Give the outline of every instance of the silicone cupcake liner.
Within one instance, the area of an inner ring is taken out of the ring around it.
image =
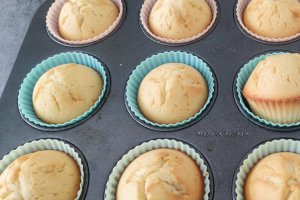
[[[163,38],[156,35],[151,32],[149,27],[148,24],[148,19],[151,11],[157,0],[145,0],[140,12],[140,25],[143,31],[146,35],[146,36],[155,41],[161,44],[174,45],[184,45],[189,44],[198,40],[199,40],[205,36],[216,26],[218,17],[219,17],[219,7],[216,1],[217,0],[206,0],[206,1],[210,7],[212,12],[212,20],[208,27],[200,33],[190,38],[176,40],[172,39]]]
[[[84,122],[86,120],[99,110],[104,102],[108,95],[110,88],[110,76],[108,70],[104,64],[104,63],[95,57],[87,54],[75,52],[68,52],[55,55],[43,61],[34,68],[27,75],[20,87],[18,98],[18,103],[19,111],[24,120],[32,126],[39,129],[43,130],[52,131],[58,131],[70,128]],[[100,96],[93,106],[87,111],[82,115],[76,118],[62,124],[49,124],[42,121],[36,116],[33,106],[32,99],[32,94],[36,83],[41,76],[47,71],[52,68],[62,64],[66,64],[69,63],[75,63],[85,65],[97,71],[101,75],[103,82],[103,88]]]
[[[292,36],[283,38],[269,38],[261,36],[256,34],[250,30],[244,25],[243,18],[243,14],[244,10],[248,4],[251,0],[237,0],[236,6],[235,9],[235,19],[237,24],[242,32],[243,32],[248,36],[253,39],[259,42],[266,43],[284,44],[287,43],[292,42],[299,39],[300,37],[300,33],[298,33]]]
[[[279,140],[272,140],[260,145],[252,151],[251,152],[242,163],[237,172],[235,176],[234,183],[233,195],[235,199],[236,200],[244,200],[244,184],[248,174],[256,163],[261,159],[266,156],[274,153],[281,152],[291,152],[300,154],[300,141],[296,140],[288,139],[281,139]]]
[[[203,174],[205,187],[204,190],[204,196],[203,200],[213,200],[213,176],[208,164],[204,157],[197,152],[194,148],[189,146],[189,145],[177,140],[165,139],[158,139],[142,143],[129,151],[121,158],[113,169],[109,176],[105,191],[104,198],[106,200],[116,200],[116,193],[119,180],[122,174],[128,165],[136,158],[140,155],[146,152],[156,149],[161,148],[165,148],[176,149],[186,153],[188,155],[198,164],[200,169]]]
[[[84,199],[86,195],[89,182],[89,175],[88,166],[86,161],[82,153],[73,145],[63,141],[55,139],[38,139],[40,140],[35,140],[24,144],[13,150],[8,154],[4,156],[0,162],[0,174],[14,161],[18,158],[27,154],[32,153],[39,151],[46,150],[55,150],[63,152],[67,154],[73,158],[77,163],[79,167],[81,175],[80,178],[81,182],[80,183],[80,188],[77,194],[76,200],[83,199]]]
[[[92,44],[96,42],[100,42],[100,41],[105,39],[106,38],[118,28],[121,24],[125,17],[125,10],[126,12],[124,0],[112,0],[113,3],[117,6],[119,10],[119,14],[117,18],[111,26],[104,32],[99,35],[94,37],[94,38],[83,40],[73,41],[65,39],[60,35],[59,30],[59,16],[63,6],[65,2],[69,1],[67,0],[55,0],[55,1],[51,6],[48,11],[46,18],[46,25],[47,31],[50,37],[55,41],[59,43],[67,46],[71,46],[75,47],[80,46],[84,46]]]
[[[243,96],[242,92],[243,88],[252,72],[258,63],[263,60],[267,57],[271,55],[277,54],[288,53],[286,52],[272,52],[274,53],[269,53],[258,56],[251,60],[247,63],[241,68],[236,76],[235,80],[234,87],[235,92],[234,93],[236,102],[242,112],[252,121],[263,127],[275,130],[291,130],[299,128],[300,122],[293,123],[289,124],[282,124],[269,121],[260,117],[256,115],[251,111],[249,106],[246,100]],[[279,105],[280,103],[277,105],[277,103],[273,103],[271,107],[275,107]]]
[[[185,52],[173,51],[165,52],[154,55],[152,57],[148,58],[139,65],[135,69],[130,76],[126,86],[125,97],[125,102],[128,110],[132,117],[145,127],[156,130],[165,131],[172,131],[180,129],[190,125],[193,123],[197,122],[197,118],[199,121],[211,107],[214,101],[216,96],[217,84],[215,76],[211,68],[200,58],[191,54]],[[192,117],[183,121],[173,124],[160,124],[152,122],[145,118],[139,109],[137,101],[137,94],[139,86],[144,77],[152,70],[157,67],[163,64],[172,62],[185,64],[189,65],[193,67],[201,73],[205,79],[208,87],[208,97],[206,102],[199,112]]]

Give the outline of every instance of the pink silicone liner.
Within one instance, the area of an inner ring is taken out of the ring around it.
[[[119,24],[121,21],[123,15],[124,9],[123,10],[122,0],[112,0],[113,3],[117,6],[119,10],[119,14],[117,18],[114,22],[106,31],[95,37],[90,39],[84,40],[73,41],[62,38],[59,32],[58,22],[59,20],[59,16],[63,6],[68,0],[55,0],[55,1],[51,6],[48,11],[46,18],[46,26],[51,35],[60,41],[67,44],[76,45],[80,45],[92,43],[94,42],[102,39],[108,35],[117,28]]]
[[[251,36],[257,39],[264,41],[276,43],[277,42],[285,42],[293,40],[299,37],[300,37],[300,33],[298,33],[292,36],[283,38],[269,38],[261,36],[258,35],[249,30],[244,24],[243,21],[243,14],[244,10],[248,4],[251,0],[238,0],[236,7],[236,15],[238,22],[243,29]]]
[[[206,0],[206,1],[210,7],[213,15],[212,18],[212,20],[210,24],[205,30],[198,34],[190,38],[182,39],[178,40],[163,38],[156,35],[151,32],[148,25],[148,19],[151,11],[157,0],[145,0],[142,6],[140,13],[140,18],[141,24],[143,27],[151,37],[155,39],[165,43],[176,44],[188,43],[201,37],[207,33],[213,26],[217,18],[217,4],[215,0]]]

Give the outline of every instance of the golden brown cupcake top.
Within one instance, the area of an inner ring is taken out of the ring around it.
[[[67,122],[83,114],[93,106],[101,94],[103,86],[103,82],[101,77],[96,71],[89,67],[82,65],[72,63],[60,65],[49,70],[41,76],[34,87],[32,99],[33,101],[33,106],[36,114],[43,122],[54,124],[59,124]]]
[[[180,151],[173,149],[156,149],[145,153],[136,158],[126,169],[122,175],[117,188],[117,200],[139,200],[143,199],[152,200],[156,200],[160,199],[167,200],[199,200],[203,199],[204,193],[204,185],[203,176],[198,166],[192,158]]]
[[[246,180],[245,187],[245,199],[248,200],[299,200],[300,196],[300,155],[295,153],[281,152],[283,153],[275,153],[265,157],[258,162],[251,170]]]
[[[153,7],[149,16],[149,27],[152,33],[160,37],[170,39],[186,39],[195,36],[203,31],[208,27],[212,20],[212,12],[209,6],[205,0],[158,0]]]
[[[243,95],[247,98],[259,99],[266,100],[285,100],[300,99],[300,54],[296,53],[286,53],[284,54],[272,55],[261,61],[257,65],[251,74],[243,89]]]
[[[31,200],[35,199],[44,200],[54,199],[65,200],[74,200],[77,196],[80,186],[80,172],[79,167],[75,161],[68,155],[62,152],[50,150],[44,150],[22,156],[11,163],[0,176],[0,199],[11,200]]]
[[[208,94],[208,90],[206,82],[202,75],[197,70],[190,66],[179,63],[166,63],[154,69],[147,74],[142,81],[139,88],[137,98],[139,107],[144,116],[151,121],[163,124],[170,124],[180,122],[193,116],[201,110],[207,99]]]
[[[74,41],[79,40],[83,40],[90,39],[94,37],[99,35],[107,30],[113,23],[117,19],[119,12],[117,6],[110,0],[68,0],[64,5],[61,11],[59,18],[59,31],[62,37],[65,39]]]
[[[243,21],[246,27],[251,31],[259,36],[263,36],[269,38],[283,38],[292,36],[300,32],[300,2],[297,0],[251,0],[245,9],[243,15]]]

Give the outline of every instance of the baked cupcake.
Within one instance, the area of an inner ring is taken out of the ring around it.
[[[37,116],[43,121],[50,124],[62,124],[82,115],[92,107],[98,99],[101,94],[103,86],[103,81],[100,75],[96,71],[89,67],[78,64],[71,63],[57,66],[49,70],[42,75],[37,82],[33,90],[32,99],[34,110]]]
[[[119,13],[118,7],[110,0],[68,0],[63,6],[60,13],[58,22],[60,35],[66,40],[75,41],[85,40],[93,38],[103,33],[115,22],[118,17]]]
[[[135,199],[156,199],[173,200],[177,199],[192,200],[199,200],[204,198],[204,179],[199,167],[192,158],[179,150],[162,148],[149,151],[139,156],[129,164],[123,173],[119,181],[116,195],[117,195],[116,199],[120,200]]]
[[[162,38],[177,40],[190,38],[204,31],[212,22],[213,16],[211,9],[207,2],[204,0],[192,0],[188,1],[184,0],[158,0],[153,7],[148,18],[148,22],[150,30],[153,34]]]
[[[0,176],[0,199],[11,199],[15,200],[28,199],[49,199],[72,200],[76,199],[80,186],[80,169],[76,162],[69,156],[63,152],[51,150],[44,150],[25,155],[20,157],[11,163],[3,172]]]
[[[248,4],[244,10],[243,15],[243,22],[246,27],[252,32],[260,36],[277,39],[290,37],[296,34],[300,33],[300,2],[297,0],[251,0]]]
[[[282,152],[269,155],[261,159],[251,170],[246,179],[244,192],[245,200],[281,200],[285,199],[296,200],[300,199],[300,184],[299,186],[300,178],[300,155],[295,153],[287,152]]]
[[[151,71],[145,76],[140,85],[138,90],[137,99],[139,108],[143,114],[148,120],[161,124],[175,124],[191,117],[201,110],[207,99],[208,95],[208,90],[206,82],[202,75],[195,69],[189,65],[178,63],[168,63],[157,67]]]
[[[267,58],[259,62],[248,79],[243,89],[243,95],[246,99],[253,113],[264,119],[275,123],[288,124],[300,121],[300,54],[296,53],[287,53],[283,54],[277,54],[268,56]]]

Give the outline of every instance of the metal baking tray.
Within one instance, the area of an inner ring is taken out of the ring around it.
[[[172,46],[160,44],[148,38],[141,29],[139,23],[139,13],[144,0],[126,0],[126,16],[120,27],[112,34],[104,40],[95,44],[82,47],[68,47],[57,43],[50,38],[46,31],[45,20],[48,9],[54,1],[48,0],[42,5],[33,18],[0,101],[0,154],[1,158],[12,150],[26,142],[41,138],[56,138],[68,141],[76,146],[84,155],[88,163],[90,176],[87,194],[85,199],[92,200],[104,199],[104,191],[109,174],[120,158],[130,149],[143,142],[158,138],[174,138],[186,142],[201,152],[211,167],[214,179],[213,196],[215,200],[228,200],[233,199],[233,182],[235,173],[241,162],[251,149],[262,142],[276,138],[289,138],[300,139],[300,130],[283,131],[267,129],[259,126],[247,118],[239,109],[234,99],[234,86],[235,76],[241,66],[254,56],[263,52],[275,50],[300,51],[300,40],[285,44],[270,44],[258,42],[248,37],[240,30],[235,21],[234,16],[235,0],[219,1],[219,19],[213,30],[202,39],[191,44],[176,46]],[[124,99],[124,89],[129,76],[138,64],[147,58],[157,53],[171,50],[189,52],[204,59],[214,71],[218,82],[217,88],[218,92],[217,97],[212,107],[202,119],[190,126],[180,130],[166,132],[149,129],[136,122],[127,111]],[[79,51],[94,55],[101,59],[109,69],[111,76],[111,86],[109,95],[100,110],[85,122],[73,128],[57,132],[49,132],[33,128],[24,121],[18,111],[17,101],[18,91],[23,80],[33,67],[45,59],[60,52]]]

